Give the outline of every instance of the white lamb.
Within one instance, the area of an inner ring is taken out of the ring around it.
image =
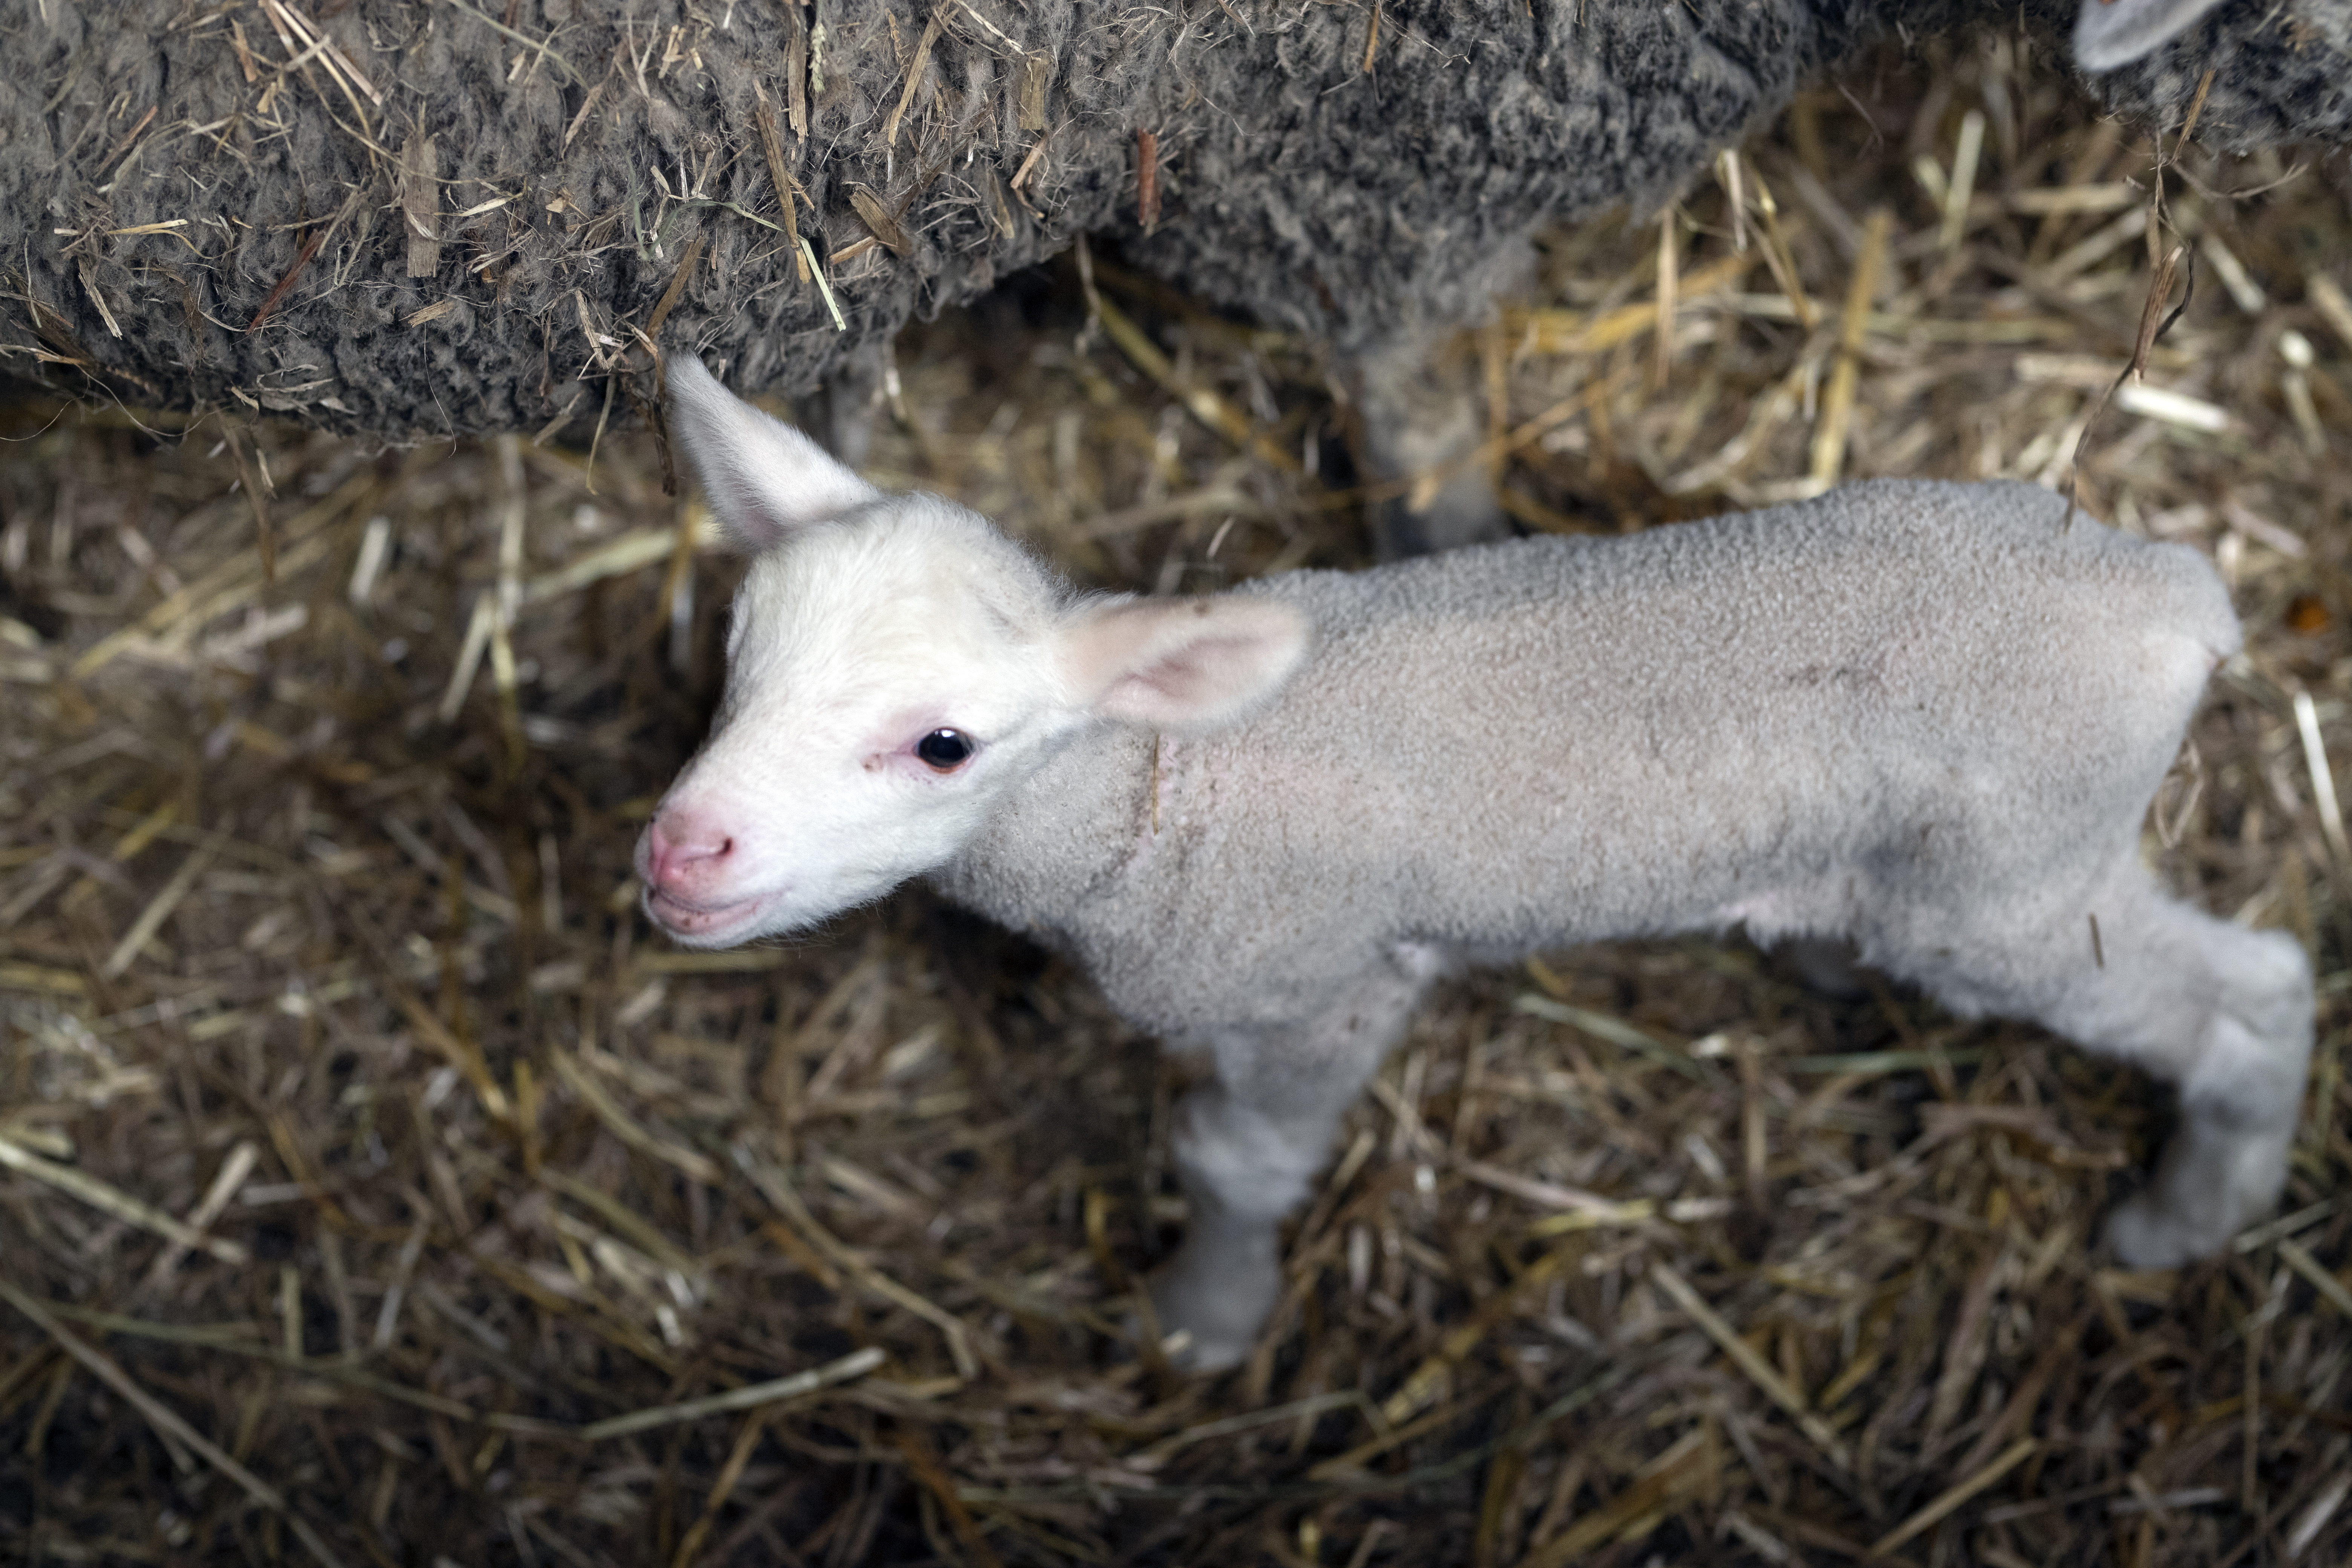
[[[2028,1018],[2179,1084],[2183,1117],[2147,1190],[2113,1215],[2106,1235],[2128,1264],[2167,1267],[2212,1251],[2278,1198],[2312,1047],[2312,980],[2296,942],[2216,920],[2167,896],[2139,860],[2140,824],[2212,668],[2241,644],[2223,586],[2196,553],[2116,534],[2027,484],[1867,483],[1801,505],[1601,541],[1529,539],[1352,573],[1298,572],[1203,600],[1079,595],[980,516],[930,495],[887,498],[675,355],[667,416],[725,528],[754,558],[733,613],[727,690],[708,743],[666,795],[637,849],[649,915],[680,942],[715,947],[809,926],[923,875],[952,900],[1072,953],[1124,1016],[1174,1046],[1206,1048],[1218,1077],[1182,1103],[1174,1150],[1192,1215],[1185,1246],[1152,1284],[1160,1324],[1189,1331],[1191,1364],[1214,1370],[1244,1356],[1279,1290],[1278,1227],[1324,1161],[1336,1121],[1449,963],[1501,962],[1598,939],[1745,926],[1759,941],[1833,935],[1958,1013]]]

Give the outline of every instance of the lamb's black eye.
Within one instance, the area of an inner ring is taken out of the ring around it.
[[[916,744],[916,755],[935,771],[941,773],[952,772],[970,758],[975,748],[970,738],[957,730],[942,728],[927,734]]]

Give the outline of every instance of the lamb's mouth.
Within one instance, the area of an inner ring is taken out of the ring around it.
[[[763,900],[761,896],[728,904],[700,905],[683,900],[650,886],[644,896],[646,913],[672,937],[698,945],[724,943],[729,931],[752,923]]]

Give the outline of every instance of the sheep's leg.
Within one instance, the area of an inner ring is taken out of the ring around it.
[[[1465,363],[1449,363],[1442,341],[1433,336],[1409,338],[1365,352],[1346,363],[1339,378],[1359,422],[1359,458],[1366,480],[1375,483],[1426,479],[1427,489],[1376,502],[1371,509],[1376,552],[1382,560],[1392,560],[1507,538],[1510,529],[1496,501],[1487,469],[1474,459],[1485,431],[1480,416],[1481,397]]]
[[[2106,876],[2097,892],[2052,922],[2020,921],[1991,948],[1965,942],[1920,980],[1957,1008],[2028,1016],[2091,1049],[2136,1064],[2179,1087],[2179,1129],[2162,1152],[2148,1187],[2114,1211],[2106,1237],[2123,1261],[2135,1268],[2172,1267],[2218,1251],[2239,1228],[2271,1209],[2283,1187],[2313,1044],[2314,996],[2310,967],[2299,944],[2283,932],[2248,931],[2176,901],[2134,860]]]
[[[1408,946],[1355,984],[1341,1002],[1297,1029],[1234,1031],[1213,1041],[1217,1081],[1189,1093],[1178,1106],[1172,1150],[1191,1215],[1186,1241],[1150,1283],[1154,1308],[1163,1332],[1184,1330],[1191,1338],[1180,1359],[1190,1370],[1215,1373],[1244,1360],[1280,1293],[1279,1226],[1324,1165],[1338,1120],[1402,1033],[1442,962],[1431,950]]]
[[[798,424],[836,459],[853,469],[863,468],[885,392],[891,344],[888,336],[877,334],[856,349],[828,375],[819,390],[801,399]]]

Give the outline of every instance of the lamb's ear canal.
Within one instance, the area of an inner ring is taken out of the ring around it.
[[[681,448],[703,486],[714,516],[729,538],[740,548],[751,553],[772,547],[793,528],[831,518],[877,498],[879,492],[832,458],[806,436],[756,409],[722,388],[691,352],[676,352],[666,356],[666,418],[668,433]]]
[[[1256,595],[1227,595],[1210,598],[1132,602],[1091,613],[1064,634],[1063,668],[1076,707],[1098,716],[1179,731],[1202,731],[1234,721],[1274,696],[1295,672],[1307,651],[1312,630],[1307,616],[1291,605]]]
[[[2101,72],[2119,68],[2145,57],[2184,31],[2223,0],[2083,0],[2073,46],[2078,66],[2086,72]]]

